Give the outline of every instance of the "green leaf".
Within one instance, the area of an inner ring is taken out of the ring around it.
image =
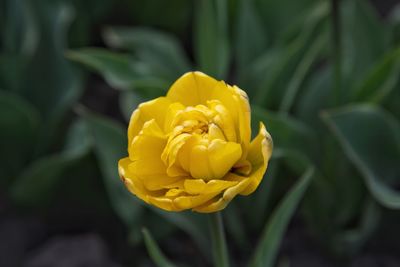
[[[326,32],[324,31],[325,19],[324,12],[309,23],[306,23],[297,36],[287,44],[278,44],[276,48],[269,50],[251,65],[248,69],[249,74],[247,79],[252,82],[250,86],[254,88],[256,95],[255,100],[258,105],[269,108],[279,108],[279,103],[284,103],[281,108],[287,108],[291,105],[301,83],[305,76],[310,70],[310,66],[323,51],[323,44],[326,40]],[[287,82],[293,79],[291,84]],[[287,100],[283,99],[287,96]]]
[[[82,121],[76,121],[70,129],[67,135],[67,141],[62,152],[41,158],[31,163],[14,182],[11,189],[11,194],[12,198],[17,204],[30,207],[43,205],[50,202],[55,193],[65,171],[72,166],[77,163],[89,152],[90,144],[87,135],[87,130]]]
[[[323,118],[330,128],[337,139],[340,143],[346,155],[364,177],[367,188],[379,203],[387,208],[396,209],[400,209],[400,193],[389,186],[397,181],[400,174],[400,166],[398,163],[400,156],[400,125],[398,121],[388,113],[375,106],[367,105],[354,105],[334,111],[324,113]]]
[[[96,115],[84,110],[80,110],[79,112],[88,126],[93,142],[95,152],[108,194],[113,208],[122,221],[129,227],[136,225],[139,219],[143,209],[143,207],[139,202],[125,187],[118,174],[118,161],[127,155],[126,133],[122,126],[113,121],[100,116]]]
[[[219,79],[225,79],[227,74],[230,62],[230,49],[228,36],[227,5],[227,0],[200,0],[195,3],[196,4],[195,8],[196,12],[195,16],[194,33],[195,54],[197,62],[199,66],[199,70]]]
[[[36,141],[40,118],[37,110],[31,105],[23,99],[10,93],[4,91],[0,91],[0,145],[2,152],[0,155],[0,183],[2,184],[14,180],[17,175],[19,174],[30,159],[33,153],[34,145]]]
[[[289,0],[271,1],[260,0],[256,0],[256,8],[259,13],[265,28],[268,32],[268,36],[273,40],[279,39],[282,35],[286,33],[288,29],[299,23],[299,21],[304,21],[304,17],[307,18],[308,12],[311,7],[316,3],[326,2],[327,1],[304,0],[293,1]]]
[[[4,27],[1,32],[2,36],[1,40],[3,51],[10,55],[24,54],[26,55],[31,53],[35,48],[38,39],[36,26],[36,22],[33,17],[31,3],[20,0],[3,0],[4,12]]]
[[[266,32],[264,29],[257,12],[255,9],[253,0],[240,0],[240,11],[238,15],[238,19],[236,33],[236,56],[239,70],[239,74],[252,62],[259,56],[262,54],[267,45],[267,39]]]
[[[152,76],[146,74],[146,70],[142,70],[134,64],[134,59],[127,54],[112,52],[108,50],[99,48],[83,48],[83,49],[67,52],[66,56],[72,60],[80,63],[92,69],[104,77],[105,80],[113,87],[117,89],[138,90],[139,93],[151,96],[157,96],[164,93],[169,83],[162,79]]]
[[[62,135],[60,124],[64,117],[66,112],[78,99],[82,92],[82,85],[80,76],[65,59],[63,54],[67,43],[67,30],[73,18],[73,10],[71,6],[65,3],[44,1],[31,6],[37,19],[39,39],[32,56],[27,64],[22,87],[21,94],[35,106],[39,111],[43,118],[43,123],[40,134],[40,138],[36,145],[36,154],[41,155],[50,150],[50,146],[59,141],[57,137]]]
[[[169,260],[166,257],[160,249],[158,245],[150,233],[146,228],[143,228],[142,231],[146,247],[149,254],[154,263],[159,267],[172,267],[176,266]]]
[[[353,100],[359,102],[373,102],[377,103],[383,100],[396,86],[400,76],[400,48],[391,51],[384,56],[372,69],[368,74],[365,80],[364,80],[357,86],[352,90],[353,96]]]
[[[273,213],[270,219],[266,225],[260,240],[249,266],[252,267],[273,267],[279,247],[285,231],[289,222],[304,194],[309,184],[314,173],[314,168],[309,168],[291,190],[287,193],[285,197]]]
[[[361,81],[383,54],[387,51],[389,38],[388,29],[377,15],[375,10],[368,1],[356,0],[342,1],[340,11],[341,17],[342,43],[342,60],[343,76],[344,82],[341,84],[350,86],[350,88]]]
[[[280,110],[288,113],[293,104],[296,96],[299,90],[302,83],[305,79],[308,72],[310,72],[311,68],[320,55],[326,45],[327,41],[325,36],[322,35],[316,39],[310,46],[310,47],[302,59],[297,66],[292,76],[285,92],[280,106]]]
[[[103,36],[106,42],[111,47],[119,49],[126,49],[134,53],[140,62],[149,69],[154,76],[162,78],[172,83],[174,81],[180,76],[191,69],[190,63],[189,63],[184,51],[179,42],[174,36],[153,29],[137,27],[136,28],[122,27],[109,27],[104,30]]]

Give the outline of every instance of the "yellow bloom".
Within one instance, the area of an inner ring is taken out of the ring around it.
[[[250,109],[247,94],[236,86],[231,86],[222,81],[218,81],[200,72],[190,72],[185,74],[174,83],[165,97],[161,97],[141,104],[132,114],[128,129],[128,150],[129,156],[119,161],[119,174],[128,189],[138,197],[148,203],[169,211],[179,211],[190,209],[199,212],[213,212],[223,209],[237,194],[248,195],[256,189],[264,175],[272,152],[272,140],[261,121],[258,135],[251,142]]]

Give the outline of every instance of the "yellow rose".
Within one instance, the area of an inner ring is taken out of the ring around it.
[[[119,160],[119,174],[128,189],[138,197],[148,203],[169,211],[179,211],[190,209],[199,212],[213,212],[223,209],[237,194],[248,195],[256,189],[264,175],[272,152],[272,139],[261,121],[258,135],[251,142],[250,109],[247,94],[236,86],[231,86],[222,81],[218,81],[200,72],[190,72],[185,74],[172,85],[167,95],[141,104],[132,114],[128,129],[128,157]]]

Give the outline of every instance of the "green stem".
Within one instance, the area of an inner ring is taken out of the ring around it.
[[[340,0],[331,0],[331,12],[332,34],[332,54],[334,67],[333,72],[334,83],[333,92],[334,104],[335,106],[340,105],[342,96],[341,79],[342,79],[341,74],[341,46],[340,23],[340,9],[339,4]]]
[[[213,252],[214,262],[214,267],[228,267],[229,265],[228,255],[223,224],[221,213],[217,212],[209,214],[210,228]]]

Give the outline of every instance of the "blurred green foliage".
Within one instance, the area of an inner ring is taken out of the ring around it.
[[[126,154],[125,126],[116,120],[87,109],[80,104],[88,73],[69,61],[77,62],[99,75],[113,88],[118,90],[120,111],[126,123],[138,103],[165,94],[171,84],[182,74],[191,70],[198,70],[241,87],[249,94],[255,126],[262,120],[274,139],[274,153],[264,181],[252,196],[236,199],[224,212],[226,227],[234,246],[247,255],[254,253],[249,266],[273,266],[286,228],[297,207],[310,232],[327,251],[339,258],[350,258],[362,248],[383,220],[387,210],[398,210],[400,206],[400,111],[400,4],[385,18],[380,18],[368,0],[338,0],[338,17],[332,10],[332,2],[312,0],[288,1],[251,0],[147,1],[122,1],[118,5],[110,0],[94,1],[39,1],[1,0],[0,5],[0,105],[1,189],[16,205],[33,210],[45,210],[59,192],[66,173],[78,169],[69,183],[78,188],[87,173],[81,165],[90,160],[100,174],[111,208],[125,226],[129,242],[136,248],[143,246],[141,228],[145,225],[154,236],[144,229],[144,240],[151,256],[159,266],[171,266],[154,241],[175,235],[178,229],[191,238],[201,254],[202,262],[209,262],[211,253],[206,236],[205,217],[188,212],[168,213],[145,205],[127,192],[118,178],[117,161]],[[103,41],[108,48],[100,47],[93,34],[100,27]],[[249,245],[255,238],[260,241],[257,249]],[[120,21],[124,24],[133,24],[137,26],[113,26]],[[122,9],[127,22],[117,16]],[[89,186],[79,194],[91,194]],[[160,218],[167,223],[158,228]],[[133,259],[139,265],[143,259]],[[299,205],[304,193],[304,201]]]

